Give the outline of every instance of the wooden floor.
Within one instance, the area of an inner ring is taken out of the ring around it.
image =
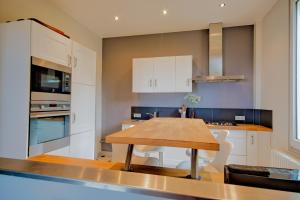
[[[45,155],[42,155],[34,157],[28,159],[34,161],[59,164],[65,165],[82,166],[101,169],[120,170],[124,169],[124,165],[121,163],[116,163],[98,160],[93,160],[73,158],[57,156]],[[149,166],[139,165],[133,165],[134,172],[159,175],[177,177],[185,177],[189,174],[189,170],[185,170],[170,168],[166,168]],[[201,180],[201,181],[205,181],[223,183],[224,178],[223,173],[214,173],[200,172]]]

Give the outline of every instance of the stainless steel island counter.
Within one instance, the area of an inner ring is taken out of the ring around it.
[[[19,160],[0,158],[0,184],[6,185],[4,181],[3,176],[7,179],[15,177],[20,177],[34,181],[47,181],[56,184],[65,183],[63,184],[74,185],[85,188],[89,188],[129,194],[140,194],[146,197],[181,199],[274,199],[300,199],[300,194],[296,193],[278,191],[247,187],[223,184],[187,179],[153,175],[130,172],[100,169],[77,166],[54,164],[24,160]]]

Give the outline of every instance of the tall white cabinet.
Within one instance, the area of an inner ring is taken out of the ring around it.
[[[132,91],[136,93],[163,93],[186,92],[192,92],[192,56],[188,55],[189,56],[174,56],[166,57],[144,58],[137,58],[133,59],[133,72],[132,87]]]
[[[0,24],[0,81],[0,151],[0,157],[5,157],[19,159],[26,159],[28,155],[29,120],[30,86],[31,56],[33,56],[66,66],[72,67],[71,121],[70,126],[70,145],[61,149],[58,149],[48,153],[53,155],[68,156],[80,158],[94,159],[95,155],[95,108],[96,74],[96,53],[74,41],[55,32],[31,20],[24,20]],[[17,123],[17,126],[12,125]]]
[[[72,86],[71,109],[71,125],[70,148],[70,157],[91,159],[95,158],[95,110],[96,74],[96,52],[93,51],[83,46],[76,42],[73,42],[72,51]]]
[[[78,158],[89,159],[95,159],[95,148],[96,144],[95,133],[95,107],[96,85],[96,52],[89,49],[74,41],[72,41],[71,62],[72,71],[71,100],[70,144],[70,146],[48,153],[54,155]]]

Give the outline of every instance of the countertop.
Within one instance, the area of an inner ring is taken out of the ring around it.
[[[154,197],[161,197],[173,199],[246,199],[300,199],[300,194],[296,193],[272,190],[234,185],[186,179],[155,175],[121,171],[100,169],[83,166],[81,166],[54,164],[24,160],[19,160],[0,158],[0,174],[8,176],[14,176],[33,179],[34,180],[45,180],[58,183],[66,183],[75,185],[79,187],[87,187],[89,188],[125,192],[130,193],[141,194]]]
[[[237,126],[230,126],[212,125],[207,125],[209,129],[216,129],[233,130],[240,130],[249,131],[266,132],[271,132],[273,131],[272,128],[269,128],[261,125],[249,124],[237,124]],[[122,123],[124,125],[136,125],[148,120],[141,120],[125,119],[127,120],[123,120]]]

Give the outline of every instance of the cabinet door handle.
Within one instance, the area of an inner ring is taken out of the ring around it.
[[[74,61],[73,67],[76,68],[77,66],[77,57],[73,57],[73,63]]]
[[[155,79],[155,83],[154,81],[155,89],[157,86],[157,79]]]
[[[72,59],[71,55],[68,55],[68,66],[71,66],[72,60]]]
[[[152,88],[152,79],[150,79],[149,84],[150,88]]]
[[[254,136],[252,134],[251,139],[251,143],[253,146],[254,142]]]
[[[76,114],[74,113],[72,113],[72,123],[74,124],[76,120]]]

